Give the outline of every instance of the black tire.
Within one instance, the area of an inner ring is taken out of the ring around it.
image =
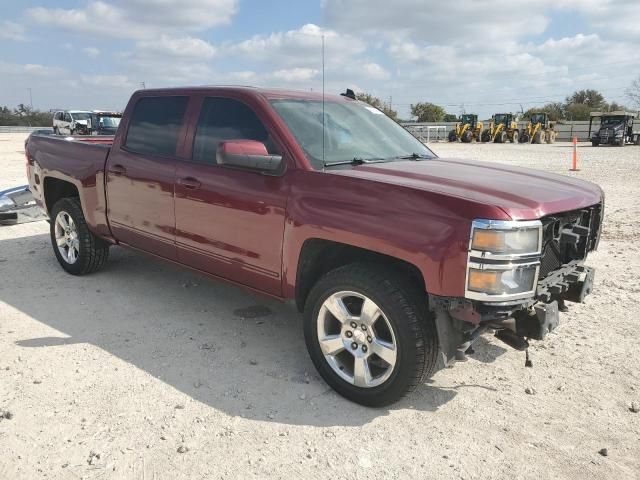
[[[591,143],[592,143],[592,147],[598,147],[600,142],[598,141],[600,140],[592,140]]]
[[[54,127],[53,129],[54,135],[59,135],[59,131],[57,127]]]
[[[95,272],[101,269],[107,261],[109,253],[109,244],[94,235],[88,228],[81,206],[79,199],[75,197],[59,199],[54,205],[51,211],[50,234],[53,249],[57,259],[64,270],[73,275],[83,275]],[[75,263],[70,263],[64,259],[57,245],[55,231],[56,220],[60,212],[66,212],[71,218],[75,224],[79,242],[78,255]]]
[[[457,141],[457,137],[456,132],[455,130],[451,130],[448,134],[448,140],[449,142],[453,142]]]
[[[530,137],[528,133],[523,133],[521,137],[520,138],[521,143],[530,143]]]
[[[481,134],[481,142],[486,143],[486,142],[490,142],[491,138],[491,136],[488,130],[484,130]]]
[[[467,130],[468,131],[465,131],[461,138],[461,141],[464,143],[469,143],[471,142],[473,138],[473,134],[471,131]]]
[[[427,308],[426,293],[412,283],[403,275],[378,266],[354,263],[341,267],[326,274],[314,285],[305,304],[304,317],[304,332],[307,349],[316,368],[324,380],[341,395],[354,402],[371,407],[381,407],[394,403],[413,389],[427,377],[432,375],[436,369],[438,350],[437,334],[434,321]],[[385,314],[393,329],[397,345],[397,357],[395,365],[389,377],[380,385],[368,388],[356,386],[343,379],[334,371],[325,358],[318,339],[318,316],[325,299],[339,291],[356,292],[373,300]]]
[[[540,144],[544,143],[544,132],[540,131],[539,131],[534,135],[534,143],[536,144]]]
[[[494,140],[498,143],[506,143],[508,137],[506,132],[502,131],[496,136],[496,140]]]
[[[512,143],[518,143],[519,138],[519,134],[517,130],[514,130],[512,134],[512,138],[511,136],[510,141]]]

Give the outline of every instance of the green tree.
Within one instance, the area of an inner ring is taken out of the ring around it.
[[[587,105],[590,109],[597,110],[602,109],[606,103],[604,97],[601,93],[596,90],[592,89],[586,89],[582,90],[576,91],[572,94],[566,98],[566,102],[567,108],[569,105],[576,104]]]
[[[446,113],[443,119],[444,122],[457,122],[458,120],[458,116],[454,114]]]
[[[388,105],[383,102],[378,98],[370,94],[362,92],[357,94],[356,97],[357,99],[366,103],[384,112],[388,116],[393,119],[397,121],[397,112],[391,109]]]
[[[631,85],[626,89],[625,93],[626,97],[630,100],[633,105],[639,109],[640,109],[640,74],[636,79],[632,81]]]
[[[594,108],[586,104],[577,103],[573,103],[566,106],[565,113],[565,118],[568,120],[589,120],[590,116],[590,112],[596,110],[600,110],[600,108]]]
[[[446,114],[444,108],[435,104],[427,102],[422,103],[412,104],[410,106],[411,116],[416,117],[418,122],[442,122]]]
[[[610,112],[615,111],[624,111],[628,110],[626,106],[619,104],[614,101],[610,103],[605,104],[607,105],[606,106],[605,110]]]
[[[537,112],[547,113],[551,121],[556,121],[565,118],[565,105],[560,102],[553,102],[540,107],[535,107],[528,110],[524,112],[521,116],[523,120],[528,120],[533,113],[539,113]]]

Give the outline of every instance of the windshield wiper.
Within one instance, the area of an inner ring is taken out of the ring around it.
[[[377,163],[381,163],[387,161],[387,160],[381,158],[379,159],[364,159],[359,157],[355,157],[351,160],[348,160],[332,162],[325,162],[323,167],[329,167],[341,165],[354,165],[354,166],[366,164]]]
[[[393,158],[395,159],[410,160],[429,159],[433,157],[431,157],[423,154],[412,153],[410,154],[402,156],[394,157]]]

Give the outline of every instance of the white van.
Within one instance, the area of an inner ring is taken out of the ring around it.
[[[74,134],[86,131],[90,126],[92,112],[88,111],[70,110],[64,111],[56,111],[53,117],[53,129],[55,134],[60,135],[74,135]]]

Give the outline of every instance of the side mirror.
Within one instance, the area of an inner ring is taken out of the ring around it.
[[[270,155],[267,150],[266,146],[261,142],[252,140],[231,140],[221,142],[218,146],[216,155],[218,164],[248,169],[265,172],[274,172],[278,170],[282,162],[283,157],[279,155]]]

